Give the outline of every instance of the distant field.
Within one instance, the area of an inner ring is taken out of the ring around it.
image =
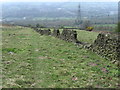
[[[3,56],[2,54],[3,61],[2,59],[3,81],[3,87],[10,88],[33,88],[31,87],[38,88],[78,88],[76,87],[83,88],[88,88],[92,87],[101,88],[115,88],[117,87],[118,77],[118,70],[116,65],[111,63],[109,60],[104,59],[101,57],[92,52],[82,48],[74,45],[73,43],[69,43],[50,36],[42,36],[37,33],[31,29],[30,28],[16,27],[5,27],[4,25],[2,33],[3,36],[2,39],[3,46],[2,44],[2,50]],[[96,37],[98,33],[93,32],[79,31],[78,32],[78,39],[89,43],[93,42]]]
[[[75,18],[73,18],[67,17],[69,18],[65,17],[54,18],[56,17],[52,18],[48,18],[44,17],[39,18],[41,17],[36,17],[32,19],[35,20],[54,20],[52,21],[57,20],[75,20]]]
[[[94,25],[94,30],[97,31],[104,31],[115,32],[116,27],[117,29],[117,24],[104,24],[102,25]]]
[[[77,30],[78,36],[78,40],[84,42],[92,44],[97,37],[99,33],[97,32],[91,32],[83,30]]]
[[[118,25],[116,24],[104,24],[102,25],[94,25],[97,26],[113,26],[114,27]]]

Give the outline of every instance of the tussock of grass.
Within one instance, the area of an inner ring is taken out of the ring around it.
[[[113,88],[117,87],[118,77],[117,78],[118,72],[118,70],[116,65],[111,63],[111,62],[100,57],[94,53],[78,47],[71,43],[66,42],[50,36],[42,36],[37,33],[29,28],[21,29],[19,31],[15,29],[15,28],[11,30],[10,31],[8,27],[7,30],[3,30],[3,62],[2,60],[3,66],[2,68],[3,72],[3,87],[9,88],[22,87],[26,87],[31,88],[29,87],[42,88],[70,88],[78,87],[82,88],[89,87],[102,87]],[[92,32],[91,31],[90,36],[86,36],[90,34],[84,31],[79,31],[80,36],[79,36],[81,40],[90,42],[91,43],[96,35],[92,34]],[[10,54],[7,52],[14,52],[14,47],[16,52],[17,53]],[[21,39],[20,35],[23,35],[25,39]],[[9,34],[14,34],[13,36],[9,36]],[[93,36],[90,40],[89,37],[92,35]],[[83,38],[82,36],[86,37],[87,38]]]

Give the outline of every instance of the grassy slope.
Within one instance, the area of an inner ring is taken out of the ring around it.
[[[63,41],[50,36],[42,36],[32,30],[28,28],[25,28],[16,27],[12,28],[7,28],[3,30],[3,50],[2,48],[3,54],[3,87],[36,87],[57,88],[78,87],[116,87],[117,81],[118,81],[117,74],[117,66],[109,61],[102,58],[91,52],[76,46],[74,44]]]

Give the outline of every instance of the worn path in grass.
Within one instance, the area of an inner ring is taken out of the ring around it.
[[[11,29],[9,28],[4,28],[3,31],[3,49],[2,47],[3,55],[3,62],[2,60],[3,66],[3,87],[23,87],[50,88],[58,88],[81,87],[79,88],[88,87],[117,87],[117,83],[118,79],[117,77],[118,73],[118,70],[116,65],[111,63],[110,61],[106,60],[95,54],[82,48],[76,46],[72,43],[69,43],[50,36],[42,36],[30,29],[26,28],[15,27]]]

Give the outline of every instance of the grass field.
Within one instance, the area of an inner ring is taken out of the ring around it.
[[[42,36],[37,33],[31,29],[30,28],[14,27],[3,27],[2,34],[2,55],[3,53],[2,58],[3,58],[2,63],[2,70],[3,78],[2,76],[3,83],[3,87],[6,88],[37,88],[77,88],[75,87],[83,88],[88,87],[88,88],[92,87],[101,88],[114,88],[118,87],[118,70],[116,65],[111,63],[109,60],[104,59],[101,57],[90,51],[88,51],[84,49],[74,45],[73,43],[69,43],[50,36]],[[95,39],[98,33],[95,33],[83,31],[78,31],[79,35],[78,38],[83,41],[90,43]]]
[[[77,30],[78,36],[78,40],[84,42],[92,44],[97,37],[99,33],[97,32],[91,32],[83,30]]]
[[[107,26],[116,27],[118,25],[116,24],[104,24],[102,25],[94,25],[97,26]]]

